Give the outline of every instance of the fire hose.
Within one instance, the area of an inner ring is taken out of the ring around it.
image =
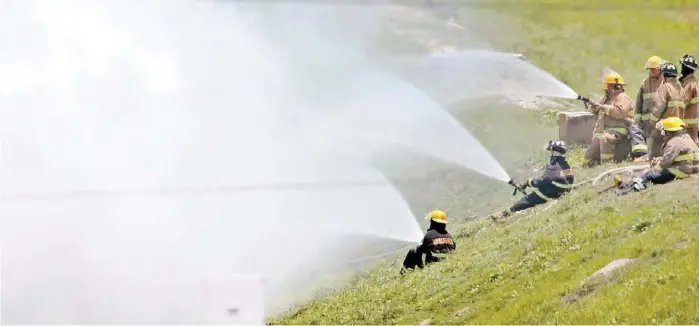
[[[644,170],[646,170],[650,168],[648,164],[644,164],[642,165],[638,165],[622,167],[611,169],[604,172],[597,176],[596,178],[588,180],[586,181],[591,181],[593,185],[595,185],[599,184],[600,180],[606,176],[607,176],[616,172],[628,172],[626,171],[638,172]]]
[[[649,169],[649,164],[643,164],[641,165],[637,165],[621,167],[611,169],[603,172],[596,177],[579,182],[572,185],[571,188],[575,189],[591,183],[593,185],[598,185],[601,180],[605,177],[617,173],[622,173],[630,171],[633,172],[638,172],[643,171]],[[508,184],[515,188],[513,192],[513,196],[520,192],[525,195],[527,194],[524,186],[517,184],[514,180],[510,180]]]

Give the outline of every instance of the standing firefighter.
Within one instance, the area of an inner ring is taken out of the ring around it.
[[[698,142],[699,126],[699,83],[694,74],[697,68],[699,68],[695,57],[691,55],[687,54],[680,60],[682,77],[680,79],[685,95],[685,103],[686,107],[684,117],[684,121],[687,126],[687,131],[689,135],[696,144]]]
[[[662,157],[654,161],[652,168],[641,177],[637,178],[621,183],[618,194],[625,194],[634,190],[638,191],[643,190],[648,183],[657,184],[664,184],[674,180],[687,178],[691,174],[699,172],[699,148],[695,142],[685,133],[684,127],[686,126],[680,118],[676,117],[670,117],[662,120],[656,128],[659,129],[664,139],[662,150]]]
[[[653,103],[657,90],[664,81],[661,71],[662,58],[656,56],[652,56],[646,61],[645,69],[648,70],[649,74],[642,82],[636,97],[636,101],[634,118],[636,122],[642,129],[644,133],[644,136],[647,140],[650,136],[653,125],[650,121],[651,112],[653,108]]]
[[[619,162],[625,160],[630,153],[631,149],[628,136],[629,131],[628,128],[631,122],[629,116],[633,110],[629,96],[625,93],[624,86],[625,85],[622,76],[614,72],[609,72],[605,78],[604,88],[605,94],[600,103],[593,101],[589,101],[594,114],[598,115],[598,119],[594,131],[592,141],[585,152],[585,165],[592,166],[601,163],[609,162],[613,160]]]
[[[507,218],[511,213],[527,209],[547,202],[552,199],[560,198],[564,194],[570,191],[574,182],[574,176],[570,166],[565,157],[566,149],[566,144],[562,141],[557,140],[555,141],[549,141],[547,149],[550,153],[550,160],[544,171],[543,175],[538,179],[529,179],[521,185],[522,191],[527,187],[532,187],[536,188],[533,192],[526,195],[513,205],[507,210],[501,212],[499,216],[493,215],[490,217],[495,221],[502,219]]]
[[[429,264],[440,260],[439,254],[450,252],[456,250],[456,245],[451,235],[446,231],[447,217],[444,211],[439,210],[435,210],[428,215],[430,219],[430,225],[423,239],[421,244],[409,251],[405,258],[401,272],[402,274],[405,269],[414,269],[416,266],[420,268],[424,267],[422,256],[425,255],[425,264]]]
[[[657,121],[670,117],[677,117],[683,120],[685,107],[685,93],[680,83],[677,78],[679,75],[677,68],[673,63],[667,62],[663,66],[661,71],[665,80],[663,84],[658,89],[655,97],[650,120],[654,125],[649,137],[648,142],[651,159],[662,155],[661,148],[663,140],[660,129],[656,127]]]

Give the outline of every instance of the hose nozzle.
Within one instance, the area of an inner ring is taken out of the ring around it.
[[[521,186],[514,181],[515,180],[512,180],[508,181],[508,184],[514,187],[513,196],[517,194],[517,192],[521,192],[522,194],[527,195],[526,191],[525,191],[523,186]]]
[[[589,110],[590,99],[588,97],[584,97],[584,96],[578,94],[577,100],[578,100],[582,101],[585,107],[585,108]]]

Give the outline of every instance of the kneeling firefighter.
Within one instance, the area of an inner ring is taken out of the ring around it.
[[[615,72],[611,72],[606,75],[604,85],[605,96],[598,102],[586,99],[587,103],[592,106],[592,113],[599,116],[593,134],[592,141],[584,153],[585,163],[587,166],[591,166],[612,161],[619,162],[626,160],[630,156],[632,146],[629,137],[629,128],[634,122],[632,118],[633,110],[630,97],[625,92],[625,84],[622,76]]]
[[[550,200],[559,198],[564,194],[570,191],[574,182],[574,176],[570,166],[565,157],[566,150],[566,146],[563,141],[558,140],[549,142],[546,149],[550,152],[550,160],[544,171],[543,175],[538,179],[529,179],[519,187],[523,192],[526,187],[532,187],[536,188],[533,192],[526,195],[508,209],[500,213],[500,216],[491,216],[492,220],[496,220],[508,217],[511,213],[523,210],[545,203]]]
[[[651,169],[642,176],[620,183],[618,194],[625,194],[634,190],[639,191],[643,190],[648,183],[655,184],[664,184],[674,180],[687,178],[691,174],[699,173],[699,148],[697,145],[685,131],[686,126],[682,119],[678,117],[669,117],[658,122],[656,127],[660,132],[664,139],[662,146],[662,156],[652,162]]]
[[[428,216],[430,219],[430,224],[424,237],[421,244],[409,251],[405,258],[401,272],[402,273],[407,269],[414,269],[416,266],[420,268],[424,267],[422,256],[425,255],[425,264],[429,264],[440,260],[439,254],[442,254],[456,250],[456,245],[452,237],[446,230],[447,218],[446,213],[440,210],[434,210]]]

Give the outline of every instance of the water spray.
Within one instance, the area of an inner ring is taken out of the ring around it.
[[[392,184],[408,185],[413,184],[419,184],[426,181],[426,178],[399,179],[390,183],[385,180],[349,180],[327,181],[297,182],[285,182],[261,184],[234,185],[202,187],[189,186],[183,187],[170,187],[116,190],[112,189],[82,189],[51,191],[11,192],[0,192],[0,202],[35,201],[55,201],[85,199],[93,199],[123,197],[179,196],[208,195],[221,195],[229,193],[297,191],[341,189],[365,187],[392,187]]]

